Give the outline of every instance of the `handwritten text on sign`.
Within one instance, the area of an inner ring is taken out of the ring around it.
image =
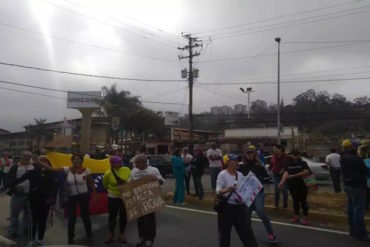
[[[161,194],[158,181],[152,181],[151,178],[143,177],[141,179],[129,182],[124,185],[121,190],[121,195],[126,207],[127,217],[128,221],[134,220],[142,216],[159,210],[165,206],[165,201],[161,198]]]

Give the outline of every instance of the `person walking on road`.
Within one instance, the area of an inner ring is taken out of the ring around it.
[[[274,153],[271,159],[269,170],[271,168],[273,175],[274,190],[275,208],[279,207],[280,198],[280,194],[281,190],[283,194],[283,208],[287,208],[288,206],[288,190],[286,185],[280,189],[279,184],[280,184],[287,160],[287,157],[284,151],[284,148],[279,145],[275,145],[274,148]]]
[[[326,158],[326,164],[328,165],[331,177],[333,182],[334,190],[335,193],[340,193],[341,191],[341,173],[340,158],[340,154],[338,154],[336,149],[334,147],[332,150],[331,148],[331,152]]]
[[[200,200],[202,200],[204,196],[203,186],[201,180],[202,177],[204,172],[204,168],[207,164],[207,158],[203,155],[202,151],[199,147],[195,147],[194,152],[194,157],[191,163],[191,172],[193,176],[194,185],[195,191],[195,196],[198,196]]]
[[[68,244],[74,244],[75,231],[76,215],[77,205],[79,205],[80,211],[80,215],[83,221],[88,240],[92,242],[92,231],[90,218],[89,213],[89,208],[90,194],[87,187],[89,187],[93,193],[93,200],[96,201],[96,192],[93,181],[91,177],[91,173],[90,169],[82,167],[84,156],[82,155],[73,154],[71,158],[72,163],[72,167],[54,168],[49,167],[44,165],[45,168],[51,170],[59,172],[64,172],[66,175],[66,185],[69,189],[69,193],[67,205],[68,221]]]
[[[357,151],[353,146],[351,141],[347,139],[342,142],[343,151],[341,154],[341,166],[343,174],[344,190],[346,192],[348,200],[347,212],[347,216],[350,230],[349,234],[353,237],[365,241],[370,241],[365,224],[366,199],[366,195],[367,183],[366,178],[368,171],[363,159],[357,156]]]
[[[183,158],[181,157],[180,150],[176,149],[173,154],[171,161],[173,169],[173,172],[175,176],[176,182],[175,186],[175,190],[173,199],[173,203],[182,205],[184,204],[185,194],[185,187],[184,183],[185,171],[185,166]]]
[[[31,238],[31,245],[43,245],[44,235],[46,230],[47,220],[50,211],[55,203],[59,185],[58,180],[54,173],[46,170],[40,165],[41,162],[50,167],[50,163],[47,156],[43,155],[38,158],[40,159],[34,161],[34,169],[27,172],[17,179],[11,182],[7,185],[12,189],[19,184],[23,183],[25,181],[29,181],[30,186],[28,198],[30,204],[30,208],[32,217]],[[38,235],[38,240],[36,240],[36,232]]]
[[[191,163],[193,159],[193,157],[190,153],[189,155],[188,147],[187,149],[186,147],[182,149],[182,154],[181,156],[184,161],[185,167],[185,186],[187,194],[190,195],[190,181],[192,173],[191,170]],[[194,176],[193,179],[194,181]]]
[[[257,159],[255,150],[253,148],[249,148],[243,157],[242,161],[243,161],[238,170],[244,175],[242,176],[247,176],[251,172],[257,177],[262,184],[270,179],[263,165],[259,163],[258,159]],[[268,240],[272,243],[276,243],[278,242],[273,230],[271,223],[265,212],[264,205],[265,200],[264,187],[256,196],[253,203],[250,207],[250,214],[254,210],[258,216],[262,221],[268,234]],[[251,217],[251,214],[248,216]]]
[[[209,161],[209,164],[211,176],[211,184],[213,192],[215,192],[216,188],[216,183],[218,175],[220,172],[222,168],[222,153],[220,149],[217,149],[217,146],[215,142],[212,142],[211,144],[211,148],[208,150],[207,151],[206,155]]]
[[[143,216],[138,219],[137,224],[140,241],[135,247],[152,247],[156,236],[156,221],[155,212]],[[130,180],[137,180],[147,176],[151,177],[153,181],[157,181],[161,186],[164,182],[164,180],[160,173],[158,169],[147,164],[147,158],[144,154],[140,154],[134,157],[134,164],[135,168],[131,172]]]
[[[8,232],[11,237],[17,237],[18,233],[18,219],[19,215],[23,210],[23,230],[25,233],[29,233],[29,229],[31,222],[31,215],[28,197],[30,190],[30,182],[27,180],[13,187],[8,191],[11,196],[10,207],[10,226]],[[6,176],[5,186],[9,187],[19,178],[29,171],[34,169],[34,167],[31,163],[32,153],[29,151],[24,151],[21,153],[20,162],[12,166]]]
[[[119,241],[122,243],[128,243],[124,235],[127,223],[127,218],[125,206],[123,201],[120,195],[119,187],[126,183],[130,177],[130,169],[126,167],[122,167],[122,158],[119,156],[112,156],[110,159],[111,169],[107,170],[104,175],[103,180],[103,186],[107,189],[108,193],[108,219],[109,235],[105,242],[106,243],[113,243],[115,235],[114,233],[117,215],[119,215]]]
[[[240,155],[228,154],[223,157],[224,164],[226,164],[226,169],[219,173],[217,181],[216,193],[220,196],[226,197],[227,201],[222,206],[218,212],[219,247],[230,247],[232,225],[234,226],[239,237],[244,247],[248,246],[253,247],[258,246],[251,226],[251,220],[247,206],[242,200],[240,195],[238,195],[236,191],[241,181],[243,174],[237,171],[238,164],[241,159]]]
[[[280,188],[283,188],[287,183],[291,195],[293,200],[294,215],[290,222],[295,223],[299,223],[300,221],[299,216],[300,212],[300,208],[302,208],[303,215],[302,222],[301,220],[302,225],[309,225],[308,214],[308,210],[309,210],[307,201],[308,191],[307,187],[304,181],[304,177],[310,174],[310,170],[307,163],[300,158],[300,154],[298,150],[292,150],[289,156],[287,164],[284,170],[283,176],[279,185]]]

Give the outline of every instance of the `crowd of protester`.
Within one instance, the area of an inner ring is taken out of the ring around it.
[[[0,183],[10,196],[10,221],[8,234],[16,239],[21,231],[18,224],[20,212],[23,212],[23,231],[29,235],[32,244],[43,244],[48,217],[56,205],[58,191],[60,192],[59,201],[68,211],[68,223],[67,236],[68,244],[74,244],[77,207],[85,228],[87,241],[94,241],[89,213],[89,201],[98,201],[90,170],[84,167],[84,155],[73,154],[71,158],[72,167],[53,168],[47,156],[38,151],[34,152],[23,151],[18,162],[13,162],[9,153],[4,152],[0,162]],[[230,234],[233,225],[244,246],[258,246],[251,224],[251,217],[253,210],[261,220],[266,230],[269,243],[279,243],[265,210],[265,196],[263,187],[255,197],[249,208],[237,192],[243,177],[251,173],[262,184],[270,179],[262,152],[251,144],[243,154],[227,153],[225,156],[213,141],[208,150],[203,150],[199,145],[190,150],[186,147],[174,149],[171,160],[175,182],[173,203],[180,206],[185,205],[185,195],[197,197],[202,200],[205,194],[202,182],[204,171],[208,167],[211,179],[211,187],[213,195],[223,199],[222,207],[217,210],[218,220],[219,247],[230,247]],[[347,213],[349,225],[349,233],[352,237],[365,241],[369,240],[364,218],[370,195],[370,149],[358,155],[357,150],[351,141],[345,140],[342,144],[342,152],[333,149],[326,159],[334,185],[334,191],[338,193],[342,191],[342,184],[348,199]],[[108,235],[104,243],[109,244],[116,240],[124,244],[128,242],[125,233],[127,222],[125,205],[120,195],[119,187],[128,182],[147,176],[163,185],[164,180],[158,169],[150,165],[144,151],[138,152],[133,158],[123,153],[122,149],[117,148],[110,150],[109,155],[104,150],[96,150],[90,157],[96,159],[109,159],[111,167],[105,172],[102,183],[107,192],[108,224]],[[288,190],[292,198],[293,214],[291,223],[311,224],[308,217],[309,209],[307,198],[309,191],[306,178],[313,174],[298,149],[286,153],[282,146],[275,145],[269,167],[272,174],[274,189],[274,204],[277,209],[280,205],[280,194],[283,194],[282,208],[288,208]],[[137,221],[138,232],[140,240],[136,247],[153,246],[156,234],[156,214],[152,213],[141,217]],[[114,230],[118,216],[119,232],[117,238]],[[57,174],[64,174],[65,179],[61,182]],[[194,194],[191,193],[191,180],[193,181]],[[299,218],[302,211],[303,217]]]

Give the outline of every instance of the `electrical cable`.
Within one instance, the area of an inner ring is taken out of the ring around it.
[[[186,80],[173,80],[163,79],[165,80],[157,79],[145,79],[137,78],[119,77],[102,75],[98,75],[81,73],[72,72],[66,71],[49,69],[45,68],[36,67],[23,65],[4,62],[0,60],[0,65],[2,65],[21,68],[25,69],[29,69],[47,72],[51,72],[63,74],[74,75],[81,76],[98,78],[107,79],[121,80],[128,81],[152,82],[186,82]]]
[[[268,18],[251,22],[242,24],[224,27],[212,29],[194,33],[195,35],[212,32],[221,30],[232,29],[250,25],[260,23],[267,22],[272,20],[285,18],[291,16],[304,14],[318,11],[337,7],[346,5],[351,4],[355,2],[360,2],[356,0],[352,1],[331,5],[319,8],[308,10],[296,12],[279,16],[275,17]]]
[[[138,57],[152,60],[164,62],[172,62],[170,63],[179,62],[176,60],[174,60],[163,58],[149,56],[137,54],[130,52],[112,49],[99,46],[91,44],[73,40],[53,35],[45,34],[45,33],[32,30],[14,25],[1,22],[0,21],[0,25],[5,27],[22,31],[51,38],[56,40],[60,40],[66,42],[79,45],[97,49],[110,52],[124,54],[136,57]]]

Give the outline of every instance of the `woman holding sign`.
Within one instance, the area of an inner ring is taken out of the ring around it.
[[[308,216],[308,208],[307,199],[308,191],[304,179],[305,176],[310,174],[310,170],[306,162],[301,159],[300,155],[298,150],[292,150],[287,164],[281,181],[279,185],[281,189],[287,181],[289,190],[291,194],[293,199],[294,213],[295,213],[291,221],[293,223],[300,223],[299,217],[300,209],[301,206],[303,212],[304,218],[303,216],[302,223],[304,225],[309,225]]]
[[[106,171],[103,178],[103,186],[107,189],[108,193],[108,211],[109,215],[108,219],[109,235],[105,242],[106,243],[113,243],[115,237],[114,232],[116,221],[117,216],[119,213],[119,225],[120,229],[119,240],[122,243],[128,243],[124,236],[125,229],[127,224],[126,210],[122,199],[120,194],[119,187],[120,186],[127,182],[130,177],[130,170],[126,167],[121,166],[122,159],[118,156],[112,156],[110,159],[111,169]]]
[[[253,146],[249,146],[247,151],[243,158],[243,163],[239,166],[239,170],[245,177],[251,172],[257,177],[262,184],[269,180],[269,176],[266,171],[264,167],[260,164],[257,158],[255,149]],[[255,211],[258,216],[262,221],[268,234],[268,238],[271,243],[278,243],[277,239],[273,231],[271,223],[265,212],[264,206],[265,204],[265,200],[264,187],[256,196],[250,208],[251,211]]]
[[[220,247],[230,247],[230,238],[232,226],[234,226],[238,234],[240,239],[245,247],[250,246],[255,247],[257,244],[251,225],[251,220],[249,216],[248,209],[241,197],[236,191],[238,188],[242,179],[243,174],[237,171],[238,164],[241,159],[239,155],[228,154],[223,157],[224,164],[226,164],[227,169],[219,173],[216,184],[216,193],[220,196],[224,196],[225,201],[218,211],[218,222]]]

